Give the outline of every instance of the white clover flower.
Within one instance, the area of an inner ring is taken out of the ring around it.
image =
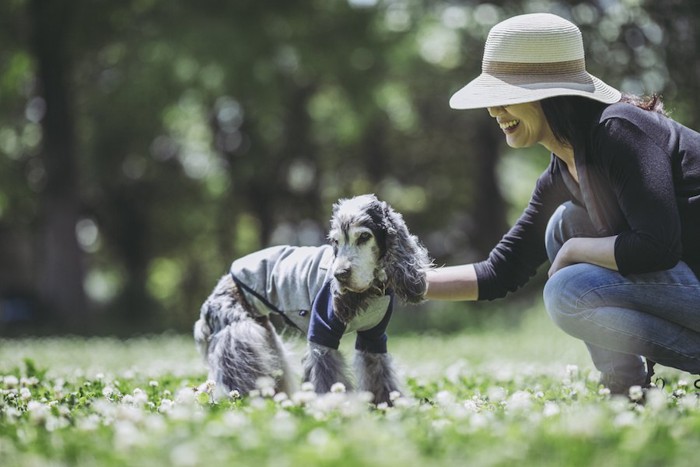
[[[633,411],[626,411],[628,412],[623,412],[617,415],[613,421],[613,425],[617,427],[622,427],[633,426],[636,421],[636,417]]]
[[[458,360],[447,368],[445,371],[445,376],[447,380],[455,384],[459,382],[461,375],[466,374],[468,369],[468,364],[463,360]]]
[[[698,402],[700,399],[697,397],[684,397],[680,399],[679,398],[678,404],[682,409],[689,410],[694,410],[698,408]]]
[[[449,391],[441,390],[435,396],[435,400],[440,406],[447,407],[452,405],[456,403],[456,398],[454,394]]]
[[[288,395],[284,392],[280,392],[276,394],[275,395],[273,399],[275,401],[273,402],[280,403],[289,399]]]
[[[21,399],[26,401],[30,399],[31,399],[32,395],[30,390],[28,388],[24,387],[22,387],[19,392],[19,395]]]
[[[688,382],[687,381],[683,379],[679,379],[679,380],[677,383],[677,387],[680,388],[685,388],[688,386]]]
[[[380,402],[382,403],[377,404],[376,408],[380,411],[385,411],[389,409],[388,403],[384,402]]]
[[[147,431],[151,433],[161,433],[165,431],[167,427],[167,424],[163,417],[155,414],[147,414],[144,419],[143,424]]]
[[[134,405],[140,406],[145,405],[148,401],[148,397],[146,393],[141,390],[138,389],[133,392]]]
[[[672,395],[677,398],[682,398],[686,395],[686,391],[683,389],[677,389],[673,391]]]
[[[129,394],[126,394],[121,400],[122,403],[127,404],[134,404],[135,400],[133,396]]]
[[[475,429],[481,429],[487,427],[489,422],[489,417],[483,413],[479,412],[480,413],[474,413],[469,419],[471,427]]]
[[[154,380],[150,380],[152,381],[149,381],[149,386],[153,388],[157,388],[159,386],[159,382]]]
[[[27,408],[27,412],[31,421],[35,423],[42,423],[46,420],[50,413],[49,407],[37,401],[28,401]]]
[[[451,420],[440,418],[442,419],[433,420],[431,424],[432,428],[439,432],[444,430],[452,424]]]
[[[54,431],[58,429],[64,428],[70,424],[67,419],[63,417],[57,417],[49,415],[44,422],[44,426],[47,431],[50,432]]]
[[[611,393],[610,389],[606,387],[603,387],[598,390],[598,394],[601,396],[609,396]]]
[[[167,413],[171,411],[174,405],[173,401],[168,399],[162,399],[160,404],[158,408],[158,412],[163,413]]]
[[[392,401],[395,407],[400,408],[409,408],[418,406],[419,404],[418,400],[415,399],[410,397],[409,397],[402,396],[397,399],[393,401]]]
[[[9,388],[14,388],[18,386],[19,384],[19,380],[16,376],[12,375],[8,375],[3,378],[3,382],[6,387]]]
[[[180,444],[171,451],[170,456],[171,464],[178,467],[186,467],[199,465],[199,461],[196,444],[192,443],[183,443],[185,444]]]
[[[95,431],[100,425],[100,417],[96,414],[91,414],[86,417],[78,418],[76,421],[76,428],[81,431]]]
[[[309,392],[315,391],[315,389],[313,383],[307,381],[303,383],[302,382],[301,389],[302,391]]]
[[[344,393],[332,393],[328,393],[322,394],[315,398],[313,404],[313,409],[317,411],[318,414],[326,414],[334,411],[338,409],[343,405],[346,400],[346,397]]]
[[[394,402],[398,400],[398,399],[402,397],[402,394],[398,391],[395,390],[390,392],[389,397],[390,401]]]
[[[494,403],[497,403],[502,401],[506,398],[507,392],[504,388],[499,386],[489,387],[487,391],[487,396],[489,400]]]
[[[550,401],[546,401],[544,405],[543,410],[543,415],[548,418],[556,415],[560,413],[560,411],[561,411],[559,407],[556,403]]]
[[[270,432],[273,437],[279,440],[293,440],[298,432],[298,426],[299,424],[296,419],[292,417],[287,412],[279,411],[275,416],[270,426]]]
[[[13,422],[16,420],[22,415],[22,414],[23,413],[16,408],[11,406],[7,406],[3,408],[4,415],[8,420],[9,421]]]
[[[275,384],[275,380],[270,377],[264,376],[257,379],[255,385],[256,383],[256,388],[260,389],[260,390],[269,388],[273,388],[274,390]]]
[[[464,401],[463,406],[467,411],[472,412],[474,413],[479,411],[481,409],[480,408],[477,403],[473,400],[468,400]]]
[[[578,378],[579,374],[579,368],[577,365],[569,364],[570,365],[566,365],[566,372],[567,376],[571,379],[575,379]]]
[[[659,411],[666,407],[667,403],[667,398],[665,394],[662,390],[658,389],[649,389],[646,394],[646,405],[650,410],[655,411]]]
[[[327,431],[321,428],[315,428],[308,433],[307,437],[307,441],[311,446],[321,447],[327,445],[331,441],[331,437]]]
[[[302,406],[308,404],[317,398],[317,394],[312,391],[298,391],[292,394],[291,398],[295,405]]]
[[[512,410],[517,411],[525,411],[530,409],[532,405],[531,394],[525,391],[517,391],[508,398],[507,403],[507,407]]]
[[[117,408],[115,415],[116,420],[126,420],[130,421],[134,423],[138,423],[142,421],[144,416],[144,412],[140,409],[136,407],[129,405],[120,404]]]
[[[117,449],[127,449],[145,442],[147,438],[131,421],[119,421],[114,423],[114,442]]]
[[[214,380],[208,379],[208,380],[198,387],[198,391],[207,393],[208,394],[212,394],[216,388],[216,383]]]
[[[225,426],[235,431],[244,431],[246,427],[250,426],[250,421],[247,416],[243,414],[238,411],[230,411],[223,414],[222,420]]]
[[[336,382],[331,386],[330,391],[332,393],[344,393],[346,392],[346,388],[344,384],[340,382]]]
[[[294,406],[295,405],[293,401],[289,399],[284,399],[286,400],[281,401],[280,406],[281,408],[286,409],[287,409]]]
[[[109,398],[114,394],[114,388],[110,386],[107,386],[103,388],[102,393],[104,397]]]
[[[242,398],[239,391],[234,389],[235,390],[230,391],[229,393],[229,397],[235,400]]]
[[[39,384],[39,379],[33,376],[31,377],[22,377],[20,380],[20,385],[27,386],[35,386]]]
[[[640,385],[634,385],[629,388],[629,396],[632,401],[640,401],[644,397],[644,393]]]
[[[176,393],[175,397],[175,401],[180,404],[193,404],[196,400],[196,392],[191,388],[187,387],[181,389]]]

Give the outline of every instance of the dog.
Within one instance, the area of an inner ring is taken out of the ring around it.
[[[229,274],[223,276],[202,306],[194,331],[195,342],[208,365],[210,378],[216,382],[218,394],[227,394],[234,390],[244,395],[255,389],[260,377],[272,378],[276,392],[292,392],[294,385],[287,349],[269,318],[278,315],[289,325],[307,335],[307,351],[304,361],[304,381],[310,381],[317,393],[329,392],[335,383],[342,383],[348,391],[353,388],[344,359],[338,349],[340,339],[345,333],[356,332],[355,363],[358,389],[373,393],[373,403],[391,403],[390,394],[400,388],[386,346],[386,330],[392,311],[394,297],[406,303],[421,303],[426,289],[426,270],[433,266],[426,250],[409,231],[401,215],[373,195],[362,195],[348,199],[342,199],[334,205],[327,245],[313,247],[277,246],[256,252],[234,261]]]

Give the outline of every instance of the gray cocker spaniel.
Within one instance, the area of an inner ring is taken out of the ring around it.
[[[208,365],[211,379],[216,382],[219,394],[236,390],[245,395],[255,388],[260,377],[273,378],[276,391],[290,392],[294,386],[284,344],[269,319],[271,314],[278,314],[290,325],[307,334],[308,350],[304,360],[304,379],[311,382],[318,393],[328,392],[334,383],[341,383],[349,390],[352,386],[344,360],[338,349],[341,336],[352,331],[356,333],[356,366],[357,388],[373,393],[375,403],[390,403],[389,396],[398,386],[386,345],[386,330],[392,311],[394,296],[408,304],[422,301],[426,287],[425,270],[433,266],[426,250],[408,230],[400,214],[373,195],[364,195],[342,200],[334,205],[328,245],[316,247],[277,246],[258,251],[233,262],[230,273],[222,277],[201,308],[201,315],[194,327],[195,340]]]

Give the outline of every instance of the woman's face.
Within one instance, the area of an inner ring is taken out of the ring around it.
[[[521,148],[530,147],[538,143],[548,146],[552,134],[539,101],[533,102],[488,108],[489,114],[496,119],[499,125],[506,137],[507,144],[513,148]]]

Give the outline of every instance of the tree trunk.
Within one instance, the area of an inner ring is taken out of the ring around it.
[[[34,0],[29,4],[33,29],[33,52],[36,60],[39,85],[39,93],[46,103],[46,112],[41,122],[43,134],[42,159],[45,171],[45,185],[41,195],[41,205],[38,290],[43,304],[62,329],[77,332],[86,330],[87,307],[83,284],[84,274],[83,253],[78,244],[75,231],[80,211],[77,186],[78,181],[75,148],[74,117],[69,91],[70,53],[67,41],[72,29],[70,24],[72,2],[49,0]]]
[[[506,204],[498,184],[496,169],[499,161],[500,147],[503,135],[491,119],[480,119],[477,124],[480,128],[474,141],[475,153],[479,155],[476,160],[477,176],[473,178],[477,186],[475,193],[475,201],[474,218],[478,220],[477,226],[471,234],[471,244],[478,252],[480,257],[485,257],[502,237],[508,229],[506,210]]]

